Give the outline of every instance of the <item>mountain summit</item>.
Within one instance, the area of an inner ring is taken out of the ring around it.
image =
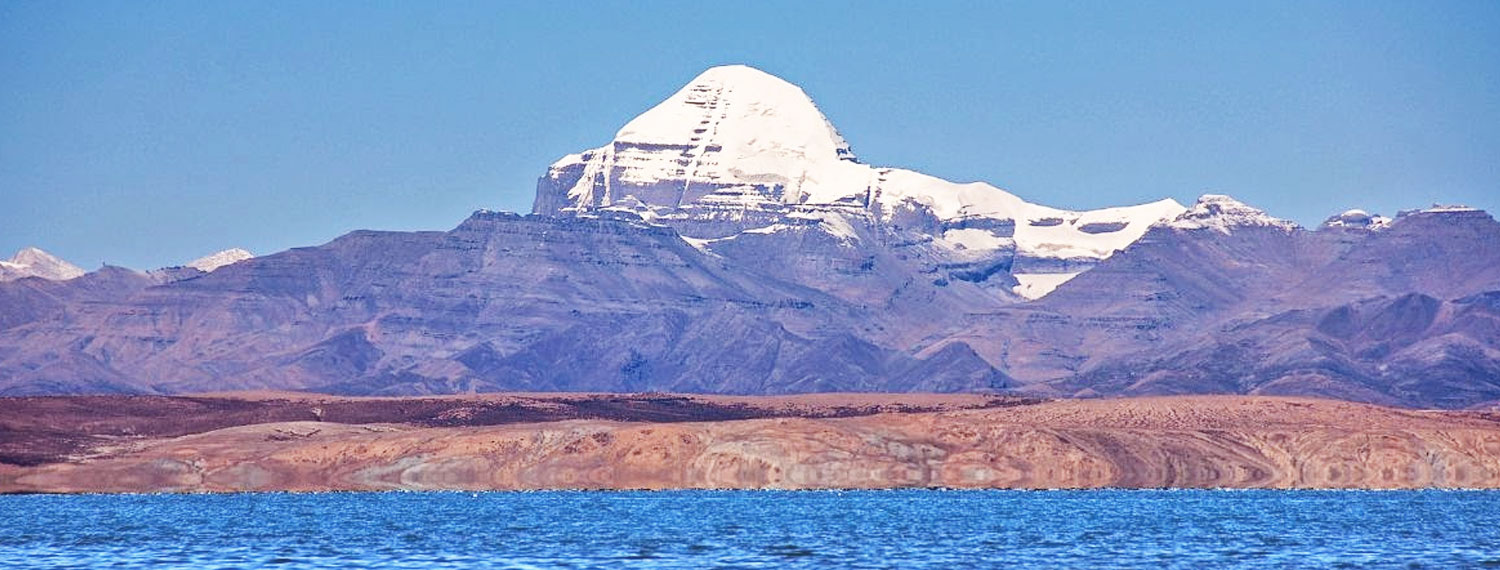
[[[1002,297],[1043,295],[1062,282],[1138,239],[1153,223],[1179,215],[1185,207],[1169,199],[1136,206],[1074,212],[1035,204],[986,183],[953,183],[909,170],[874,167],[859,163],[846,141],[801,88],[755,68],[736,65],[708,69],[660,104],[626,124],[606,146],[561,158],[539,181],[533,212],[552,215],[586,214],[606,210],[626,210],[652,221],[671,225],[689,239],[710,240],[705,246],[747,234],[823,231],[849,247],[902,243],[928,244],[915,256],[924,259],[922,271],[951,270],[943,280],[976,282]]]
[[[626,124],[615,136],[616,164],[628,164],[622,178],[650,182],[682,178],[685,182],[680,192],[670,192],[679,201],[694,198],[696,184],[699,191],[725,185],[748,185],[773,192],[765,198],[788,203],[832,201],[864,188],[866,180],[858,176],[863,169],[845,167],[855,159],[846,142],[800,87],[745,65],[710,68],[663,102]]]
[[[737,189],[732,201],[744,203],[826,203],[865,191],[869,184],[869,169],[854,164],[854,156],[847,144],[801,88],[760,70],[741,65],[714,67],[700,74],[676,93],[619,129],[610,145],[579,154],[568,155],[553,165],[548,177],[560,182],[548,192],[539,192],[536,208],[539,212],[569,208],[608,207],[625,200],[638,201],[652,208],[675,208],[702,200],[711,194],[721,201],[729,198],[721,190]]]
[[[221,267],[253,258],[253,254],[241,248],[231,248],[198,258],[187,263],[186,266],[205,272],[211,272]]]
[[[9,260],[0,260],[0,281],[6,281],[28,277],[38,277],[51,280],[66,280],[84,275],[84,270],[47,252],[35,247],[27,247],[20,250]]]
[[[1228,234],[1234,227],[1267,227],[1291,230],[1298,227],[1295,223],[1270,216],[1262,210],[1255,208],[1226,195],[1205,194],[1195,204],[1166,224],[1173,228],[1188,230],[1211,229]]]

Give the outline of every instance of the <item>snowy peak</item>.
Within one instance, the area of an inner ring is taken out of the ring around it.
[[[20,250],[12,256],[9,262],[13,264],[29,266],[40,268],[64,266],[72,266],[65,261],[45,251],[35,247],[27,247]]]
[[[657,144],[710,147],[719,147],[726,157],[742,160],[758,157],[765,167],[787,167],[786,162],[821,162],[840,159],[853,160],[853,155],[846,143],[802,89],[779,78],[749,66],[731,65],[708,69],[666,100],[626,124],[615,136],[615,143]]]
[[[1331,217],[1323,222],[1322,227],[1329,228],[1364,229],[1373,230],[1385,228],[1391,223],[1390,219],[1380,215],[1372,214],[1360,209],[1351,209]]]
[[[1244,227],[1264,227],[1275,228],[1289,231],[1298,227],[1295,223],[1270,216],[1262,210],[1252,207],[1227,195],[1207,194],[1200,197],[1197,202],[1165,225],[1174,229],[1191,230],[1211,229],[1228,234],[1233,228]]]
[[[186,264],[187,267],[191,267],[206,272],[211,272],[221,267],[255,257],[252,253],[246,250],[238,248],[231,248],[196,259]]]
[[[36,247],[28,247],[20,250],[7,261],[0,261],[0,281],[12,280],[28,277],[37,277],[53,280],[67,280],[83,275],[86,271]]]
[[[1018,227],[1049,227],[1039,234],[1107,235],[1085,249],[1106,253],[1134,240],[1120,237],[1140,233],[1161,218],[1176,216],[1183,207],[1170,199],[1128,208],[1073,212],[1035,205],[990,184],[953,182],[898,168],[874,168],[858,163],[845,141],[802,88],[744,64],[709,68],[665,100],[626,124],[608,146],[567,156],[552,165],[547,175],[540,179],[533,212],[547,214],[603,209],[627,209],[650,219],[691,208],[716,210],[779,209],[788,206],[860,210],[886,221],[916,209],[942,220],[1015,220]],[[1070,220],[1063,228],[1048,222],[1053,219]],[[1127,226],[1139,226],[1122,233],[1114,231]],[[1086,226],[1082,232],[1072,231],[1075,225]]]
[[[830,203],[867,192],[872,171],[856,162],[846,142],[801,88],[754,68],[737,65],[708,69],[664,101],[626,124],[608,145],[559,159],[539,182],[534,212],[552,214],[583,209],[620,207],[671,211],[690,204],[713,204],[739,208],[777,207],[785,204]]]
[[[563,157],[539,179],[533,213],[552,215],[584,215],[607,211],[627,211],[651,222],[668,225],[708,250],[745,247],[728,243],[736,236],[785,235],[786,244],[809,231],[825,233],[843,249],[873,248],[864,259],[882,248],[907,248],[894,256],[923,266],[914,270],[992,287],[1021,284],[1015,293],[1028,297],[1038,296],[1140,238],[1155,223],[1178,216],[1185,208],[1173,200],[1087,211],[1071,211],[1035,204],[983,182],[957,183],[909,170],[865,165],[856,160],[849,146],[802,88],[757,69],[738,65],[711,68],[622,128],[608,145]]]

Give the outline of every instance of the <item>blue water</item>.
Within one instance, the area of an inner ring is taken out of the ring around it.
[[[1500,492],[1170,491],[918,491],[878,492],[690,492],[380,493],[115,496],[0,496],[0,568],[63,567],[156,568],[766,568],[1059,567],[1222,568],[1348,567],[1435,568],[1500,567]]]

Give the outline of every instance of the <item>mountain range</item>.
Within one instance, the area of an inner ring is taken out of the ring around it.
[[[494,391],[659,391],[750,394],[852,391],[1001,391],[1057,396],[1223,393],[1307,395],[1418,407],[1467,408],[1500,401],[1500,224],[1484,211],[1445,205],[1385,217],[1350,209],[1309,230],[1226,196],[1208,195],[1187,206],[1171,201],[1076,212],[1034,204],[986,183],[955,183],[908,170],[865,165],[801,88],[750,67],[711,68],[621,129],[604,146],[562,157],[539,178],[532,214],[478,211],[449,232],[353,232],[325,244],[260,256],[231,251],[180,267],[144,272],[109,266],[86,274],[39,251],[0,265],[0,394],[165,393],[266,389],[393,395]]]

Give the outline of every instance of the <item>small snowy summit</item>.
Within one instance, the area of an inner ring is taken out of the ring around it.
[[[35,247],[28,247],[20,250],[8,260],[0,260],[0,281],[9,281],[29,277],[36,277],[52,280],[66,280],[75,278],[85,274],[85,270]]]
[[[1386,217],[1369,213],[1360,209],[1351,209],[1331,217],[1324,221],[1321,227],[1334,228],[1358,229],[1373,230],[1382,229],[1390,225],[1391,220]]]
[[[1034,204],[986,183],[956,183],[908,170],[861,164],[847,143],[802,88],[753,67],[734,65],[708,69],[665,100],[623,126],[608,145],[560,158],[539,181],[533,212],[554,215],[586,215],[601,211],[629,211],[651,222],[670,225],[695,243],[712,250],[718,242],[751,236],[771,236],[822,231],[850,249],[864,242],[921,244],[922,253],[899,256],[927,258],[933,271],[950,270],[952,278],[1035,298],[1140,238],[1155,222],[1176,217],[1185,207],[1169,199],[1140,205],[1088,211],[1070,211]]]
[[[1190,230],[1199,230],[1208,229],[1228,234],[1235,227],[1265,227],[1291,231],[1299,226],[1293,222],[1273,217],[1262,210],[1255,208],[1226,195],[1205,194],[1195,204],[1165,224],[1173,229]]]
[[[252,253],[246,250],[238,248],[231,248],[199,258],[187,263],[186,267],[194,268],[204,272],[211,272],[221,267],[255,257]]]

